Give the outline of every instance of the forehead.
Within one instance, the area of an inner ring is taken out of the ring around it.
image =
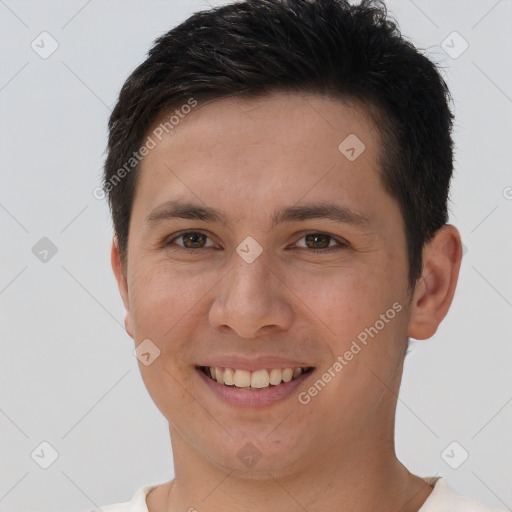
[[[216,208],[223,206],[238,209],[242,203],[246,213],[262,205],[294,204],[304,199],[315,201],[336,199],[354,210],[363,197],[371,208],[371,194],[384,193],[380,180],[378,164],[379,135],[363,106],[323,96],[276,93],[271,95],[255,98],[232,97],[200,104],[173,124],[173,128],[162,131],[161,126],[170,115],[162,116],[147,134],[155,140],[155,146],[142,161],[135,204],[140,203],[141,212],[147,215],[150,208],[170,200],[195,200]]]
[[[250,141],[244,139],[243,143],[251,142],[255,144],[263,142],[266,147],[279,144],[285,149],[287,142],[301,142],[301,145],[293,144],[295,150],[308,149],[308,139],[312,143],[319,138],[324,138],[327,132],[337,140],[341,135],[358,134],[364,138],[378,138],[378,134],[369,112],[374,113],[376,107],[351,98],[336,98],[325,95],[288,92],[274,92],[253,97],[229,96],[224,98],[202,101],[193,101],[198,105],[192,109],[188,106],[192,98],[175,107],[169,112],[163,112],[154,123],[148,134],[157,131],[158,142],[168,142],[173,136],[181,133],[185,136],[192,132],[201,138],[190,142],[194,144],[229,138],[231,145],[237,148],[237,142],[245,137],[250,137]],[[261,125],[265,125],[266,129],[258,134]]]

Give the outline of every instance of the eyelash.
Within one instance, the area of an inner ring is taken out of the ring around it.
[[[306,249],[308,252],[316,254],[329,254],[335,251],[348,247],[348,243],[338,239],[333,236],[326,233],[312,231],[303,235],[299,240],[309,235],[317,235],[326,236],[337,243],[337,246],[330,247],[323,249],[309,249],[306,247],[301,247],[298,249]],[[201,234],[209,238],[206,234],[199,231],[190,230],[181,232],[164,242],[164,246],[167,247],[172,245],[174,241],[188,234]],[[177,245],[171,250],[177,250],[187,254],[197,253],[200,249],[208,249],[212,247],[207,247],[192,249]]]

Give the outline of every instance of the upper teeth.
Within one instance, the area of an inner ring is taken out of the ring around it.
[[[300,376],[306,370],[301,367],[291,368],[283,368],[261,369],[252,372],[240,369],[213,367],[205,367],[205,372],[214,380],[222,384],[230,386],[235,386],[241,388],[266,388],[270,385],[277,385],[283,382],[288,382]]]

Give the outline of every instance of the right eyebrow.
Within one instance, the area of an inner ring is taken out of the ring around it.
[[[228,222],[226,215],[212,208],[195,204],[190,202],[184,202],[175,200],[171,200],[163,203],[157,207],[145,218],[145,222],[149,224],[155,224],[163,220],[175,218],[179,218],[195,220],[200,220],[212,223],[219,223],[227,227]]]

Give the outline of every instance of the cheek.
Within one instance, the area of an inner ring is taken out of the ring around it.
[[[172,418],[171,411],[192,406],[191,397],[186,391],[188,380],[192,377],[193,367],[190,363],[190,346],[187,342],[189,333],[194,327],[197,315],[200,314],[200,300],[204,293],[205,287],[204,282],[192,276],[186,276],[177,272],[172,272],[167,262],[165,265],[154,265],[146,267],[139,264],[137,273],[133,274],[130,286],[130,300],[131,312],[137,344],[147,339],[154,343],[160,352],[151,364],[147,366],[139,361],[139,368],[145,385],[156,405],[165,417]]]
[[[401,289],[399,276],[386,272],[386,266],[333,269],[326,269],[325,274],[296,280],[293,290],[300,299],[297,303],[299,308],[311,319],[324,339],[333,360],[351,350],[357,354],[349,354],[350,366],[355,373],[354,378],[358,379],[356,368],[361,364],[371,366],[385,373],[397,363],[406,335],[406,306]]]
[[[147,390],[153,401],[162,414],[172,425],[176,426],[181,424],[184,429],[189,428],[191,423],[197,420],[204,424],[206,420],[202,417],[201,408],[193,394],[187,391],[191,377],[191,369],[184,371],[172,364],[170,359],[163,354],[149,366],[145,366],[139,363],[140,370],[142,379]],[[175,357],[171,359],[175,364]]]
[[[306,279],[303,274],[288,277],[289,282],[295,284],[291,287],[295,294],[298,308],[311,317],[312,321],[324,331],[326,336],[342,346],[346,340],[353,336],[371,320],[375,321],[375,317],[382,308],[381,304],[383,300],[381,286],[374,278],[366,273],[363,268],[326,268],[322,273],[314,275],[310,273]]]
[[[200,300],[209,288],[202,277],[174,270],[166,263],[146,268],[140,266],[138,271],[133,277],[130,288],[130,302],[132,318],[136,332],[136,338],[153,336],[163,340],[172,335],[172,329],[180,323],[186,323],[188,317],[194,315],[195,311],[200,308]]]

